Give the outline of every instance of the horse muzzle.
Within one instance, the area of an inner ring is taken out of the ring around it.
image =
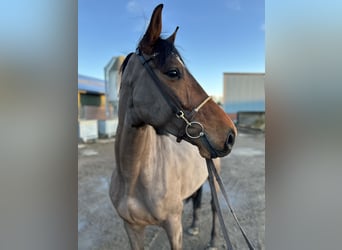
[[[200,153],[202,157],[207,158],[212,158],[223,157],[229,154],[231,151],[235,142],[235,133],[233,132],[228,132],[226,139],[222,148],[219,148],[212,143],[209,137],[205,134],[201,137],[201,145],[199,148]]]

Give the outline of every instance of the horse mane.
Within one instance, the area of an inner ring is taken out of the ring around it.
[[[133,54],[133,52],[132,52],[128,54],[124,60],[120,68],[120,72],[123,73],[127,65],[130,58]]]

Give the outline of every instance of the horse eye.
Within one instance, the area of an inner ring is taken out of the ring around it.
[[[180,78],[180,73],[178,69],[172,69],[170,70],[165,73],[168,77],[173,78]]]

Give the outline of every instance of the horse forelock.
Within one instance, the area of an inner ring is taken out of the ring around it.
[[[159,38],[154,46],[154,53],[158,56],[154,57],[156,58],[155,62],[156,66],[160,68],[164,67],[166,63],[168,58],[173,55],[178,57],[184,65],[184,62],[181,56],[178,51],[174,45],[174,44],[167,40],[160,38]]]
[[[154,47],[153,52],[156,56],[154,57],[155,59],[155,63],[157,67],[162,68],[166,64],[168,57],[172,56],[172,55],[176,56],[180,60],[183,65],[185,65],[185,64],[181,56],[176,48],[173,43],[165,39],[159,38],[153,47]],[[130,58],[134,53],[135,52],[132,52],[127,55],[122,64],[120,68],[121,75],[122,74],[123,74],[125,70]]]

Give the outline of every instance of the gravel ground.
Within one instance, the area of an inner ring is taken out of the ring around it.
[[[82,250],[95,249],[130,249],[128,239],[122,222],[111,203],[108,193],[110,177],[115,166],[114,151],[114,139],[104,139],[92,144],[78,144],[78,153],[78,249]],[[240,222],[256,249],[264,249],[265,217],[265,194],[264,190],[265,184],[265,138],[263,133],[240,133],[237,139],[232,153],[226,157],[222,158],[222,164],[221,176],[229,196],[231,203]],[[183,237],[183,249],[205,249],[210,238],[211,222],[210,190],[207,182],[204,187],[202,206],[200,213],[200,234],[196,236],[191,236],[185,233]],[[145,234],[145,249],[157,250],[170,249],[166,234],[161,228],[154,226],[149,226]],[[227,227],[234,249],[248,249],[239,230],[222,198],[219,194]],[[192,218],[192,205],[189,203],[184,205],[183,224],[184,231],[190,226]],[[226,249],[223,237],[218,224],[218,229],[220,236],[219,249]]]

